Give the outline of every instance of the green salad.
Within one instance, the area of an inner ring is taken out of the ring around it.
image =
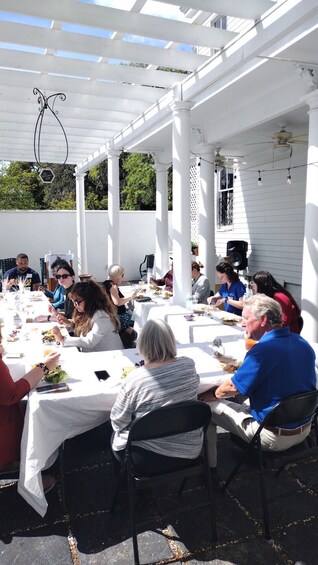
[[[53,370],[48,373],[44,378],[45,381],[49,383],[57,383],[62,382],[66,380],[68,376],[67,372],[64,370],[59,366]]]

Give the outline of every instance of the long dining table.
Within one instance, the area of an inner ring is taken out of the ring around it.
[[[100,425],[109,419],[110,412],[123,381],[122,376],[124,368],[133,366],[140,361],[140,357],[135,349],[120,350],[94,353],[81,353],[75,348],[61,348],[61,365],[68,374],[67,383],[70,391],[42,394],[35,390],[29,393],[25,417],[21,446],[20,471],[18,486],[18,493],[43,517],[47,510],[47,502],[43,491],[41,472],[52,465],[57,458],[59,446],[66,440]],[[200,377],[199,392],[203,392],[215,384],[220,384],[227,376],[219,362],[212,354],[211,346],[206,343],[179,346],[177,350],[178,356],[185,355],[193,359]],[[244,341],[230,340],[224,344],[226,354],[231,354],[239,358],[244,358]],[[107,369],[110,376],[106,381],[99,381],[94,371]]]

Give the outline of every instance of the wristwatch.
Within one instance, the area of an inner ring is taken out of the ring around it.
[[[227,297],[229,296],[225,297],[224,301],[227,303],[228,303],[229,297]]]
[[[42,362],[35,364],[36,367],[40,367],[43,370],[44,376],[47,376],[50,371],[49,367],[44,363]]]

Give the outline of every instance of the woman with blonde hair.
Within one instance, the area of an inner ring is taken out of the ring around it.
[[[82,282],[76,283],[72,289],[70,296],[74,306],[74,311],[72,317],[72,326],[75,336],[63,336],[58,326],[55,326],[52,330],[56,340],[66,346],[74,346],[80,348],[82,352],[105,351],[117,349],[122,349],[123,345],[119,335],[120,324],[115,307],[102,285],[92,280],[86,282]]]
[[[133,329],[134,323],[131,314],[127,308],[127,304],[136,298],[138,293],[135,289],[131,294],[125,297],[120,290],[119,285],[123,283],[124,275],[124,268],[118,264],[113,264],[108,269],[108,280],[103,281],[103,285],[117,309],[117,313],[120,321],[120,335],[125,348],[135,347],[135,341],[137,338],[137,332]]]

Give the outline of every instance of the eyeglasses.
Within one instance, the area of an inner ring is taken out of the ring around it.
[[[64,280],[71,276],[70,274],[55,274],[55,277],[57,280],[62,279]]]
[[[78,301],[74,300],[72,301],[74,306],[76,307],[84,301],[83,299],[81,300],[76,300]]]

